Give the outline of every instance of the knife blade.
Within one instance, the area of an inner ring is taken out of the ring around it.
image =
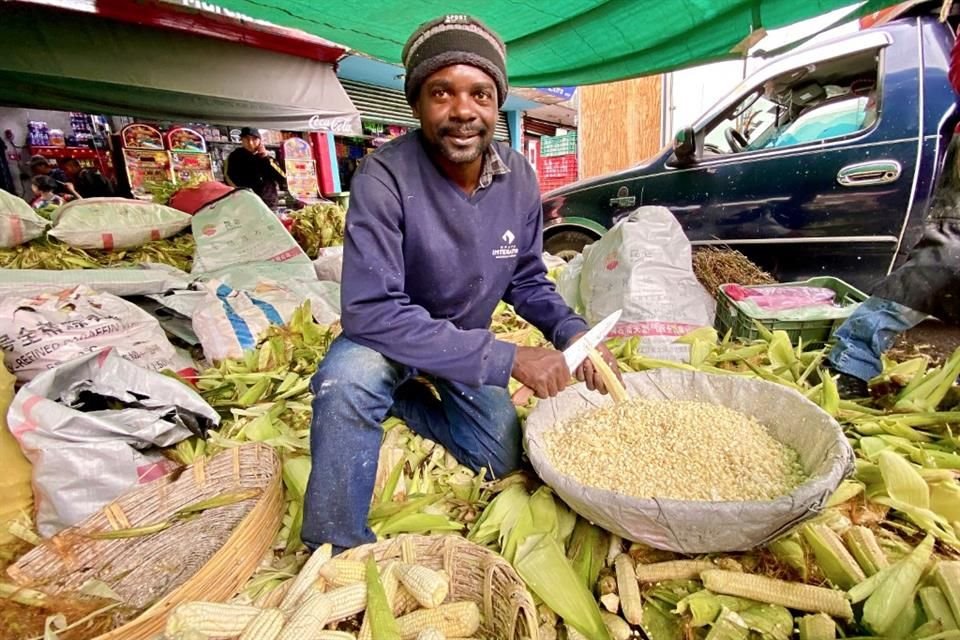
[[[571,345],[562,352],[571,375],[588,356],[588,354],[602,342],[617,323],[622,313],[622,308],[607,316]]]

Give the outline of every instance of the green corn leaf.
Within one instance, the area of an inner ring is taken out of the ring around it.
[[[876,589],[867,599],[864,605],[862,619],[863,624],[874,633],[883,635],[893,628],[899,616],[909,616],[908,608],[916,610],[914,603],[914,593],[925,568],[932,554],[935,539],[929,535],[914,550],[910,555],[893,566],[891,572],[882,571],[874,575],[883,576]]]
[[[878,463],[888,495],[895,500],[918,509],[929,509],[930,503],[928,486],[914,465],[901,456],[889,450],[884,450],[877,454]]]

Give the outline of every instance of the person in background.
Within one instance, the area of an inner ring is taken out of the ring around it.
[[[506,386],[512,376],[543,398],[557,395],[572,379],[561,350],[518,346],[499,340],[489,329],[493,310],[502,299],[545,334],[557,349],[565,348],[587,331],[587,323],[567,306],[547,277],[542,255],[542,210],[537,178],[525,157],[493,138],[499,110],[507,96],[505,46],[498,36],[470,16],[451,15],[420,25],[403,48],[406,98],[422,128],[388,142],[366,158],[353,178],[343,256],[341,300],[343,332],[331,346],[310,385],[314,393],[311,433],[312,467],[306,496],[302,538],[311,550],[328,542],[338,551],[376,540],[367,523],[382,436],[381,422],[389,415],[400,416],[413,431],[439,443],[462,464],[498,478],[520,467],[522,450],[520,423]],[[575,372],[588,388],[607,391],[589,359]],[[603,357],[618,372],[614,356],[602,346]]]
[[[230,153],[225,163],[224,172],[227,182],[232,186],[251,189],[261,198],[268,207],[275,208],[278,203],[278,191],[285,179],[285,175],[263,145],[259,131],[252,127],[244,127],[241,131],[241,146]]]
[[[911,328],[930,316],[951,324],[960,324],[960,149],[960,140],[955,134],[948,145],[941,176],[933,197],[922,237],[909,253],[905,263],[886,277],[872,292],[871,297],[859,306],[835,333],[836,343],[828,357],[832,370],[838,374],[838,389],[844,398],[869,396],[868,381],[882,372],[882,354],[891,347],[899,334]],[[960,94],[960,37],[953,46],[948,76],[955,93]]]
[[[70,158],[64,162],[64,172],[69,182],[82,198],[105,197],[112,197],[115,192],[110,182],[101,172],[94,168],[83,168],[77,159]]]
[[[34,210],[39,210],[51,206],[57,207],[65,203],[63,198],[56,193],[58,185],[57,181],[53,177],[46,175],[38,175],[33,177],[31,182],[32,190],[35,196],[31,203]]]
[[[51,164],[47,158],[41,155],[33,155],[29,162],[32,177],[43,176],[48,176],[56,182],[56,194],[66,199],[71,198],[80,198],[81,196],[76,190],[63,170]]]

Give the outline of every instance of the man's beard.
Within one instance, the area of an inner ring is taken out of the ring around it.
[[[445,159],[453,163],[460,164],[472,163],[483,155],[489,147],[492,141],[489,135],[489,129],[482,125],[471,127],[448,126],[441,126],[437,131],[438,139],[433,145]],[[469,146],[459,146],[452,138],[458,134],[474,135]]]

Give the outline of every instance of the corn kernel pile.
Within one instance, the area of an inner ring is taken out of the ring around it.
[[[721,405],[692,401],[656,401],[635,399],[578,415],[556,427],[546,438],[548,452],[556,469],[585,485],[642,498],[709,501],[769,500],[787,494],[807,479],[796,451],[774,439],[765,427],[753,418]]]

